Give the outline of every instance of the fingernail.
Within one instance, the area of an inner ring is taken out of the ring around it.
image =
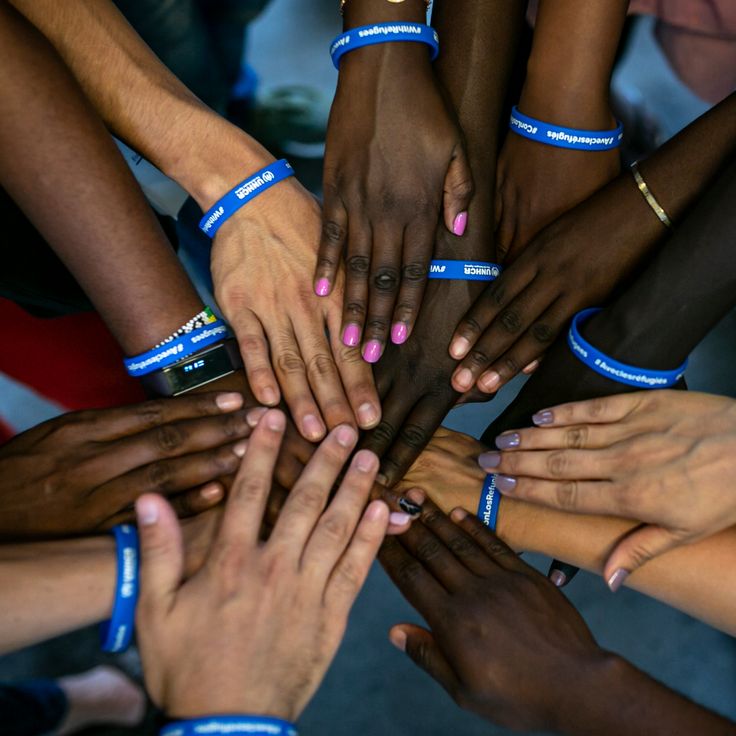
[[[378,362],[381,356],[382,349],[381,348],[381,343],[377,340],[371,340],[363,347],[363,357],[365,361],[372,364]]]
[[[500,465],[501,457],[500,452],[489,451],[481,454],[478,458],[478,463],[484,470],[495,469]]]
[[[137,501],[135,505],[139,525],[148,526],[156,524],[159,516],[157,504],[149,499],[142,498]]]
[[[270,387],[266,387],[261,392],[263,399],[263,403],[272,406],[278,403],[278,394],[274,389]]]
[[[201,496],[208,500],[214,500],[221,497],[223,494],[223,490],[221,486],[217,483],[211,483],[204,486],[200,491]]]
[[[325,278],[322,278],[317,281],[315,288],[316,295],[321,296],[328,296],[330,289],[330,284],[329,280]]]
[[[357,412],[359,424],[364,429],[372,428],[377,422],[379,418],[378,412],[374,405],[370,403],[364,403],[359,406]]]
[[[313,414],[308,414],[303,417],[302,423],[304,434],[310,439],[317,440],[323,437],[325,429],[321,421]]]
[[[381,473],[378,473],[376,477],[376,483],[381,484],[379,485],[387,486],[387,482],[388,482],[387,476]]]
[[[378,462],[378,458],[373,452],[366,450],[362,450],[357,452],[354,459],[355,468],[361,472],[370,472],[376,469]]]
[[[406,649],[407,637],[406,633],[402,630],[397,630],[390,633],[389,639],[393,646],[404,653]]]
[[[517,484],[516,478],[509,476],[500,474],[496,476],[496,488],[501,492],[509,493],[513,491]]]
[[[535,425],[540,426],[551,424],[553,421],[553,414],[550,410],[546,410],[541,412],[536,413],[532,416],[532,420]]]
[[[349,347],[354,347],[358,345],[360,340],[360,327],[355,324],[348,324],[344,329],[342,338],[343,344]]]
[[[556,569],[550,573],[549,578],[554,585],[559,588],[563,587],[567,580],[566,574],[562,570]]]
[[[450,517],[454,522],[458,523],[467,517],[469,513],[464,509],[459,507],[452,510]]]
[[[391,333],[391,339],[394,344],[399,345],[403,344],[407,340],[408,334],[408,329],[406,325],[402,323],[397,322],[392,326]]]
[[[450,349],[450,353],[454,358],[459,359],[465,357],[470,347],[470,341],[463,337],[457,337],[451,344]]]
[[[338,444],[344,448],[351,448],[357,439],[356,431],[349,425],[342,425],[335,429],[335,437]]]
[[[609,589],[613,592],[617,592],[624,582],[628,576],[629,572],[623,568],[619,568],[610,577],[607,582]]]
[[[256,407],[248,412],[246,416],[246,421],[249,427],[255,428],[260,420],[263,416],[268,410],[266,407]]]
[[[376,521],[380,519],[388,508],[384,502],[380,500],[373,500],[368,506],[364,515],[365,519],[369,521]],[[389,518],[390,520],[390,513]]]
[[[267,428],[273,431],[282,431],[285,427],[285,415],[280,411],[270,411],[265,420]]]
[[[405,497],[401,497],[398,502],[399,507],[407,514],[412,517],[419,516],[422,511],[422,507],[416,504]]]
[[[529,374],[536,370],[536,369],[539,365],[539,360],[535,360],[530,363],[524,368],[522,369],[522,373],[527,374]]]
[[[496,389],[496,388],[500,382],[500,376],[497,372],[493,371],[489,371],[481,376],[479,380],[481,386],[485,391],[491,392]]]
[[[412,488],[407,491],[404,497],[418,506],[421,507],[426,499],[426,495],[421,488]]]
[[[234,454],[241,459],[246,453],[248,444],[248,440],[243,440],[234,445],[233,450]]]
[[[463,368],[456,373],[453,382],[465,390],[471,389],[473,382],[473,375],[471,371],[467,368]]]
[[[512,433],[502,434],[495,439],[496,446],[502,450],[514,448],[518,448],[520,445],[520,435],[515,432]]]
[[[218,395],[215,400],[216,405],[223,411],[230,411],[235,410],[241,407],[243,402],[243,398],[241,394],[233,392],[228,393],[223,393]]]
[[[465,211],[458,214],[455,218],[453,224],[453,233],[458,237],[462,236],[465,232],[467,226],[468,218],[468,213],[469,212]]]
[[[393,525],[400,526],[404,525],[412,520],[412,518],[409,514],[401,512],[391,512],[389,515],[389,522]]]

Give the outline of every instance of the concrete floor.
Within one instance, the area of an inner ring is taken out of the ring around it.
[[[344,643],[323,686],[301,719],[300,728],[304,734],[359,734],[363,736],[436,736],[460,733],[470,736],[508,733],[458,709],[444,692],[387,642],[387,631],[393,623],[419,619],[376,565],[354,609]],[[626,588],[612,596],[599,578],[581,572],[567,591],[602,645],[617,652],[668,685],[703,704],[736,719],[736,641],[686,616]],[[330,94],[336,79],[326,51],[329,40],[340,29],[335,0],[277,0],[250,30],[249,57],[261,77],[264,89],[281,84],[310,83]],[[0,678],[58,675],[87,668],[100,661],[114,661],[133,674],[138,674],[138,661],[134,651],[114,660],[99,654],[96,630],[90,629],[0,659]],[[736,355],[736,314],[730,314],[693,355],[687,377],[691,388],[736,395],[736,377],[730,368]],[[490,404],[467,407],[451,412],[446,425],[478,436],[509,401],[519,386],[519,381]],[[27,409],[25,421],[39,421],[55,409],[27,399],[18,388],[0,380],[0,413],[6,413],[12,402]],[[152,715],[137,734],[155,734]],[[113,735],[131,732],[99,728],[88,733]],[[547,560],[537,558],[538,567],[546,569]]]

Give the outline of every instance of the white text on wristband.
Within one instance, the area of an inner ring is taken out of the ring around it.
[[[574,356],[594,371],[607,378],[616,382],[642,389],[655,389],[672,387],[681,379],[687,367],[687,360],[676,369],[665,371],[639,368],[622,363],[609,357],[588,343],[581,335],[579,330],[580,324],[602,310],[596,307],[580,311],[573,319],[568,334],[568,344]]]
[[[289,177],[295,175],[292,167],[285,159],[281,159],[257,172],[236,186],[213,205],[203,216],[199,224],[200,230],[212,239],[224,223],[247,203],[271,187]]]
[[[447,260],[431,260],[427,279],[438,280],[492,281],[499,277],[502,269],[499,265],[493,263],[477,261]]]
[[[247,734],[251,736],[298,736],[295,725],[282,719],[266,716],[236,715],[213,715],[213,716],[184,720],[173,722],[163,727],[160,732],[160,736],[209,736]]]
[[[501,495],[496,488],[496,474],[488,474],[485,478],[477,512],[477,516],[491,531],[495,531],[496,527],[498,511]]]

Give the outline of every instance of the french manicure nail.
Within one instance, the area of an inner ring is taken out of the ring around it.
[[[358,325],[354,324],[348,324],[344,329],[342,338],[343,344],[349,347],[354,347],[358,345],[360,340],[360,329]]]
[[[461,237],[465,232],[467,226],[468,218],[468,213],[469,212],[465,211],[458,214],[455,218],[453,224],[453,232],[456,236]]]
[[[629,572],[623,568],[619,568],[610,577],[607,582],[609,589],[613,592],[617,592],[624,582],[628,576]]]
[[[329,280],[325,278],[320,278],[317,282],[315,286],[315,293],[319,296],[327,296],[329,292],[330,288],[330,284]]]
[[[500,465],[501,457],[500,452],[489,451],[481,454],[478,458],[478,464],[484,469],[495,469]]]
[[[373,404],[367,402],[358,406],[357,415],[359,424],[362,429],[368,429],[373,427],[377,423],[379,416],[378,412]]]
[[[457,372],[454,378],[454,382],[459,386],[466,390],[472,387],[473,380],[473,376],[471,370],[464,368]]]
[[[500,376],[497,372],[493,371],[489,371],[481,376],[480,381],[481,385],[486,391],[490,392],[496,389],[496,388],[500,382]]]
[[[518,448],[520,444],[520,435],[514,431],[513,433],[505,434],[496,437],[495,442],[497,447],[502,450]]]
[[[558,569],[555,569],[550,573],[549,578],[554,585],[559,588],[563,587],[567,580],[567,577],[564,572]]]
[[[372,364],[378,362],[381,356],[382,349],[381,344],[378,340],[371,340],[363,347],[363,357],[365,361]]]
[[[391,332],[391,339],[394,344],[399,345],[403,344],[407,340],[408,334],[408,330],[406,324],[396,322],[392,327]]]
[[[407,523],[411,521],[412,518],[409,514],[401,512],[391,512],[389,515],[389,520],[390,524],[398,526],[402,526]]]
[[[457,337],[452,343],[450,347],[451,356],[457,359],[462,359],[467,353],[470,347],[470,341],[463,337]]]
[[[303,417],[302,424],[304,432],[309,439],[316,440],[320,439],[324,434],[324,427],[321,421],[313,414],[308,414]]]
[[[405,497],[401,497],[398,502],[399,507],[407,514],[413,517],[420,515],[422,511],[422,507],[416,504]]]
[[[219,394],[214,401],[220,410],[225,411],[231,411],[240,408],[243,402],[243,398],[241,394],[233,392]]]
[[[513,477],[505,475],[500,474],[496,476],[496,488],[501,492],[509,493],[513,491],[517,484],[517,480]]]
[[[337,428],[335,432],[335,437],[339,445],[344,448],[351,448],[354,444],[357,438],[355,430],[350,425],[344,425]]]
[[[553,414],[550,410],[546,410],[541,412],[536,413],[532,416],[532,420],[535,425],[540,426],[551,424],[553,421]]]

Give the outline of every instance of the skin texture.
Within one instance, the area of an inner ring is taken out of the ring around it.
[[[324,211],[322,237],[314,283],[316,293],[325,295],[333,282],[344,250],[347,276],[342,330],[343,342],[352,346],[362,341],[364,359],[375,364],[389,340],[401,345],[411,333],[422,301],[439,215],[448,231],[463,234],[473,187],[460,129],[433,70],[429,50],[424,44],[391,42],[357,49],[345,55],[340,63],[338,85],[328,128],[324,175]],[[426,7],[423,0],[411,0],[401,4],[375,3],[370,0],[352,0],[345,8],[345,30],[369,24],[396,21],[426,23]]]
[[[400,590],[425,618],[429,629],[411,624],[398,624],[389,632],[392,643],[441,684],[460,706],[499,724],[521,730],[550,731],[571,734],[616,734],[640,731],[657,734],[681,733],[732,734],[734,725],[673,693],[620,659],[599,649],[581,617],[558,589],[514,554],[513,550],[463,509],[455,510],[451,519],[427,502],[421,521],[402,537],[390,540],[381,550],[381,561]]]
[[[511,440],[516,446],[505,452],[481,457],[480,464],[489,471],[514,477],[518,481],[509,494],[523,500],[574,513],[610,515],[639,520],[643,525],[616,545],[607,559],[603,576],[610,577],[617,569],[635,570],[643,561],[637,551],[645,548],[650,559],[680,545],[688,544],[736,525],[736,501],[731,490],[736,487],[736,400],[706,394],[661,391],[641,392],[555,407],[536,417],[546,422],[543,428],[507,433],[496,439],[500,448]]]
[[[332,502],[327,505],[330,491],[357,441],[357,432],[344,424],[326,438],[292,491],[267,542],[260,544],[257,537],[286,420],[281,412],[271,410],[263,416],[254,432],[224,512],[221,526],[202,569],[182,585],[183,549],[177,520],[163,498],[151,495],[141,496],[136,505],[141,536],[141,594],[137,614],[138,635],[146,684],[153,701],[175,719],[218,713],[256,713],[295,720],[318,687],[342,639],[350,610],[388,527],[388,507],[379,500],[366,505],[379,462],[370,452],[356,454]],[[299,626],[289,625],[299,610]]]
[[[670,232],[660,223],[638,190],[628,170],[604,188],[542,230],[494,283],[490,284],[461,321],[451,342],[450,355],[463,359],[452,378],[454,388],[465,393],[474,383],[481,392],[495,392],[529,363],[539,359],[573,314],[585,307],[604,303],[616,286],[624,281],[644,258],[664,241]],[[675,224],[679,221],[736,150],[736,93],[670,140],[639,168],[645,180]]]
[[[268,191],[233,216],[219,231],[213,244],[211,265],[217,301],[238,339],[253,392],[259,402],[275,406],[283,395],[303,436],[314,441],[325,435],[325,427],[348,421],[365,429],[376,425],[381,413],[369,368],[355,349],[338,348],[342,302],[342,283],[339,279],[331,298],[319,300],[309,286],[316,262],[320,228],[320,210],[311,195],[293,178]],[[255,141],[205,106],[160,63],[110,2],[29,2],[18,0],[13,4],[45,34],[75,75],[92,104],[111,130],[183,187],[204,211],[243,179],[273,161],[273,157]],[[168,331],[176,328],[199,310],[199,305]],[[328,329],[332,342],[324,335]]]

